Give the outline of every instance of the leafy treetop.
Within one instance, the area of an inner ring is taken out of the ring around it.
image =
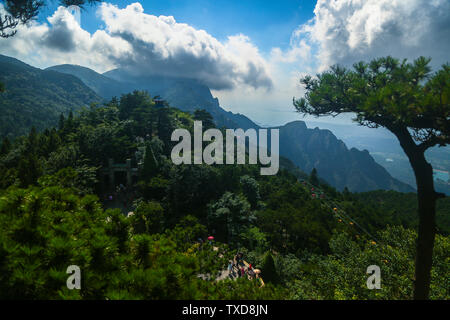
[[[294,105],[299,112],[318,116],[323,115],[335,116],[347,112],[356,113],[356,120],[359,124],[371,127],[383,126],[394,132],[402,128],[409,129],[414,140],[420,143],[419,148],[424,150],[435,145],[444,145],[450,143],[450,109],[449,105],[450,89],[450,65],[446,64],[438,71],[432,75],[429,63],[431,59],[420,57],[409,64],[405,58],[402,62],[389,56],[373,60],[369,63],[360,62],[353,65],[353,71],[338,65],[331,67],[330,71],[325,72],[314,78],[308,75],[300,80],[307,90],[304,98],[294,101]]]

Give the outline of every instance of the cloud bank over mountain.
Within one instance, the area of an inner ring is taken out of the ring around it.
[[[92,34],[82,29],[73,16],[64,7],[60,7],[48,20],[50,24],[34,22],[27,26],[21,26],[15,38],[0,40],[0,48],[2,52],[41,66],[63,63],[73,63],[87,66],[102,72],[115,67],[127,68],[139,73],[160,74],[198,79],[213,89],[231,89],[237,86],[246,85],[255,88],[271,89],[272,85],[268,64],[261,56],[257,47],[252,44],[249,38],[242,34],[231,36],[222,43],[203,30],[198,30],[184,23],[179,23],[171,16],[156,16],[145,13],[141,4],[133,3],[122,9],[112,4],[103,3],[99,6],[98,15],[106,27]]]

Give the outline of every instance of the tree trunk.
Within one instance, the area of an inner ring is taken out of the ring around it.
[[[420,163],[413,166],[416,177],[418,201],[419,225],[417,244],[414,292],[414,299],[424,300],[428,299],[430,286],[431,277],[432,259],[435,235],[435,217],[436,195],[434,190],[432,168],[430,164],[423,159]]]
[[[413,298],[417,300],[424,300],[429,298],[433,250],[436,230],[435,223],[435,213],[437,194],[434,189],[433,174],[432,167],[425,159],[425,150],[419,148],[414,142],[406,128],[398,128],[391,130],[396,135],[412,166],[415,175],[417,188],[419,223],[416,253],[415,270],[414,293]]]

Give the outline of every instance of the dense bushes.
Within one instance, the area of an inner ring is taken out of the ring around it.
[[[140,92],[134,92],[101,106],[95,105],[81,111],[79,115],[62,117],[58,128],[38,132],[34,130],[12,142],[5,139],[0,150],[0,298],[55,299],[90,298],[173,299],[293,298],[298,299],[406,299],[411,298],[416,220],[415,195],[394,192],[340,193],[317,178],[313,172],[310,178],[282,158],[283,167],[276,176],[260,176],[258,165],[174,165],[170,160],[170,130],[176,126],[192,130],[193,116],[170,107],[156,107],[150,95]],[[98,199],[104,199],[105,186],[99,183],[102,178],[99,169],[107,164],[109,157],[120,163],[131,158],[135,167],[140,162],[138,182],[128,189],[134,193],[131,208],[134,214],[128,218],[118,209],[105,211]],[[447,198],[438,203],[438,227],[440,234],[436,241],[432,289],[432,298],[449,298],[444,287],[449,274],[448,205]],[[267,283],[262,290],[254,281],[206,281],[197,276],[213,279],[237,251],[243,252],[247,260],[256,268],[262,269],[262,277]],[[65,287],[66,269],[71,264],[79,265],[82,271],[82,291],[69,290]],[[382,273],[382,289],[370,291],[366,286],[366,268],[371,264],[381,265]],[[216,238],[213,245],[196,241],[211,235]],[[317,192],[322,197],[313,197],[309,181],[313,182]],[[382,241],[373,246],[371,235],[375,235]],[[204,112],[197,112],[196,117],[210,119]],[[333,209],[336,205],[339,209],[339,216]]]

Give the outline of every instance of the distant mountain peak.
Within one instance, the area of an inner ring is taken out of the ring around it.
[[[0,136],[7,136],[14,137],[20,135],[27,134],[32,126],[39,130],[57,125],[60,114],[68,114],[71,110],[76,110],[93,102],[99,102],[103,99],[76,76],[51,70],[42,70],[29,65],[17,59],[0,55],[0,82],[4,83],[7,91],[0,95]]]
[[[280,155],[288,158],[302,170],[308,173],[315,167],[318,171],[319,176],[327,181],[332,185],[341,190],[347,187],[352,191],[367,191],[377,189],[392,189],[400,191],[414,191],[413,188],[391,177],[385,169],[375,162],[367,150],[360,151],[354,148],[348,149],[343,141],[336,138],[331,130],[317,128],[309,129],[304,121],[296,120],[282,126],[274,127],[280,129]],[[72,65],[59,65],[48,69],[73,74],[79,78],[101,96],[108,99],[112,97],[135,90],[146,90],[153,96],[159,95],[171,105],[185,111],[193,112],[197,108],[205,109],[212,114],[217,126],[231,128],[241,128],[245,130],[252,128],[259,129],[261,127],[244,115],[227,111],[220,107],[218,99],[213,97],[209,88],[197,80],[159,75],[136,76],[123,69],[114,69],[101,74],[84,67]]]

